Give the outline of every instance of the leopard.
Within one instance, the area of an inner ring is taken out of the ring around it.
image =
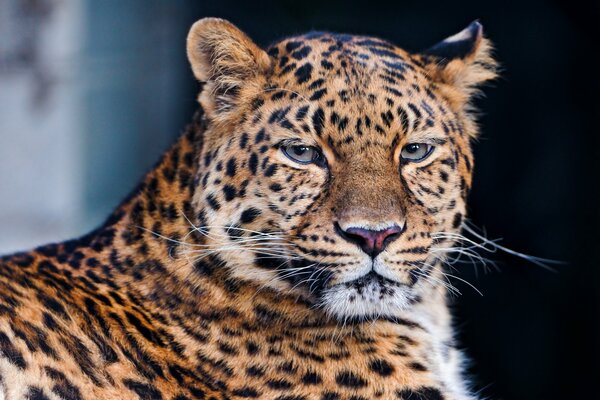
[[[199,83],[198,105],[191,122],[136,188],[97,229],[78,238],[0,257],[0,398],[39,400],[133,399],[420,400],[472,400],[478,397],[466,372],[467,359],[455,335],[444,261],[464,224],[474,165],[472,146],[479,133],[475,100],[485,83],[494,79],[498,70],[491,45],[478,21],[423,51],[408,51],[378,37],[315,31],[285,38],[263,49],[232,23],[218,18],[203,18],[192,25],[185,46],[193,75]]]

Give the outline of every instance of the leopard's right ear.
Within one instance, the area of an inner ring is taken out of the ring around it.
[[[216,18],[205,18],[198,21],[191,27],[187,40],[187,54],[194,74],[197,79],[205,84],[200,97],[200,102],[208,116],[222,117],[244,101],[246,97],[252,96],[251,92],[260,89],[271,69],[271,60],[267,53],[259,47],[244,33],[228,21]]]
[[[473,21],[470,25],[458,33],[449,37],[426,50],[420,54],[426,70],[431,78],[441,84],[450,103],[459,109],[463,108],[478,91],[478,89],[484,82],[495,79],[497,75],[497,61],[493,58],[491,42],[483,34],[483,26],[477,21]]]

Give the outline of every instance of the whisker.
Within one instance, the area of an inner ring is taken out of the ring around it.
[[[557,272],[557,270],[547,265],[547,264],[564,265],[565,263],[560,261],[538,257],[519,252],[516,251],[489,240],[485,236],[485,231],[483,234],[479,234],[474,228],[465,223],[463,225],[463,229],[483,242],[492,244],[495,248],[504,252],[520,258],[530,262],[552,272]]]
[[[450,282],[446,282],[439,280],[439,279],[415,269],[409,271],[411,274],[415,274],[432,284],[437,284],[441,285],[451,292],[456,295],[461,295],[462,293],[454,286]],[[433,268],[431,265],[423,263],[423,266]]]
[[[466,280],[454,275],[443,272],[442,273],[443,275],[448,277],[456,279],[466,284],[472,288],[481,296],[483,296],[483,293],[472,284]]]
[[[487,270],[488,265],[493,266],[498,271],[498,266],[494,261],[479,254],[476,250],[482,250],[489,253],[493,253],[500,251],[521,258],[552,272],[556,272],[556,270],[546,264],[565,264],[559,261],[537,257],[516,251],[501,245],[498,243],[502,239],[487,239],[485,230],[478,232],[476,227],[469,221],[465,220],[462,226],[463,231],[474,237],[470,238],[460,233],[454,232],[436,232],[431,235],[434,239],[440,239],[444,241],[452,242],[460,246],[438,247],[432,247],[431,252],[435,254],[445,254],[440,259],[444,264],[449,265],[459,262],[463,262],[462,257],[467,257],[469,261],[475,265],[480,264]],[[456,253],[456,257],[451,258],[447,255]]]

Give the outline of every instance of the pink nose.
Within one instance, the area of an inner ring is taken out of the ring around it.
[[[388,244],[400,236],[403,230],[403,228],[397,225],[392,226],[382,230],[371,230],[362,228],[352,227],[345,230],[340,230],[341,235],[347,240],[360,246],[362,250],[373,258],[383,251]]]

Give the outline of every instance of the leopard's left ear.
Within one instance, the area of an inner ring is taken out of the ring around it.
[[[464,105],[477,92],[479,85],[497,77],[497,63],[492,56],[492,46],[489,40],[483,36],[483,27],[478,21],[474,21],[466,28],[460,32],[444,40],[424,51],[420,55],[430,77],[435,81],[449,86],[454,89],[451,94],[451,101],[459,106]]]
[[[259,47],[244,33],[230,22],[217,18],[205,18],[194,23],[188,35],[187,42],[187,54],[195,77],[204,84],[199,99],[207,115],[215,120],[226,120],[228,115],[239,105],[243,104],[248,91],[260,88],[271,67],[271,60],[267,53]],[[242,93],[245,88],[246,96]]]

